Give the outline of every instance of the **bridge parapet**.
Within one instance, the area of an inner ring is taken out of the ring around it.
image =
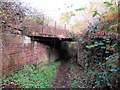
[[[58,28],[52,26],[42,25],[34,25],[36,26],[31,26],[27,29],[31,32],[31,35],[43,35],[54,36],[58,36],[69,37],[70,35],[70,34],[69,30]]]

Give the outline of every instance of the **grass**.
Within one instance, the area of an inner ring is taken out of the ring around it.
[[[57,66],[61,63],[58,61],[50,63],[48,66],[45,66],[39,69],[37,69],[32,65],[31,67],[25,66],[23,70],[19,71],[17,72],[19,73],[10,74],[10,76],[5,80],[3,80],[4,82],[13,81],[17,84],[20,85],[21,88],[51,88],[54,81],[56,77],[57,71]]]

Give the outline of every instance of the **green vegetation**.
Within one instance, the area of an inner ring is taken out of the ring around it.
[[[101,88],[106,87],[104,88],[108,87],[112,89],[117,89],[119,86],[119,79],[120,81],[119,72],[120,68],[119,68],[116,66],[111,66],[110,64],[106,63],[101,63],[93,65],[93,67],[89,68],[91,67],[84,67],[84,71],[83,69],[79,70],[80,67],[76,65],[72,65],[71,67],[72,77],[71,82],[72,80],[71,87],[74,88]]]
[[[76,9],[76,11],[81,11],[86,9],[84,8],[78,8],[80,9]]]
[[[5,80],[2,81],[6,82],[13,81],[17,84],[20,85],[21,88],[51,88],[54,81],[56,77],[57,70],[57,66],[61,63],[57,61],[55,62],[53,62],[48,65],[49,66],[43,66],[42,68],[38,69],[36,69],[34,65],[31,65],[31,67],[27,66],[25,66],[23,70],[19,71],[17,72],[19,73],[10,74],[10,76]]]
[[[120,64],[119,60],[120,54],[120,48],[119,44],[120,42],[118,39],[117,35],[119,35],[120,34],[118,31],[118,30],[120,26],[118,20],[118,15],[119,13],[118,8],[114,7],[113,3],[111,2],[104,2],[104,4],[109,11],[109,14],[104,13],[102,14],[96,11],[92,11],[94,12],[93,17],[94,17],[97,15],[102,16],[98,19],[95,20],[93,24],[90,25],[88,29],[88,33],[87,38],[85,38],[83,37],[80,43],[83,43],[83,50],[80,54],[82,58],[79,59],[80,63],[83,69],[81,70],[77,70],[72,66],[73,75],[71,87],[76,88],[103,88],[116,89],[120,88]],[[76,39],[79,43],[80,39],[81,38],[77,38]],[[80,62],[85,62],[83,63]],[[79,35],[78,37],[80,37]],[[105,14],[107,15],[104,15]],[[105,16],[107,17],[104,17]],[[101,19],[102,18],[104,19]]]
[[[71,69],[75,69],[79,67],[77,64],[73,63],[71,66]]]

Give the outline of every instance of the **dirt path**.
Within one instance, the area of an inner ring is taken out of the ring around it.
[[[70,64],[71,66],[70,61],[64,60],[65,61],[61,61],[61,65],[59,67],[59,71],[58,71],[56,79],[53,85],[53,88],[70,88],[71,84],[70,79],[71,74],[70,76]]]

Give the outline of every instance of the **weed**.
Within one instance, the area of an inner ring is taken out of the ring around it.
[[[18,73],[10,74],[10,76],[5,80],[2,81],[7,82],[11,80],[18,84],[18,86],[19,84],[21,88],[51,88],[56,76],[57,70],[57,66],[61,63],[57,61],[57,62],[50,63],[48,66],[45,66],[39,69],[37,69],[32,65],[31,67],[27,66],[25,66],[23,70],[18,71]]]

